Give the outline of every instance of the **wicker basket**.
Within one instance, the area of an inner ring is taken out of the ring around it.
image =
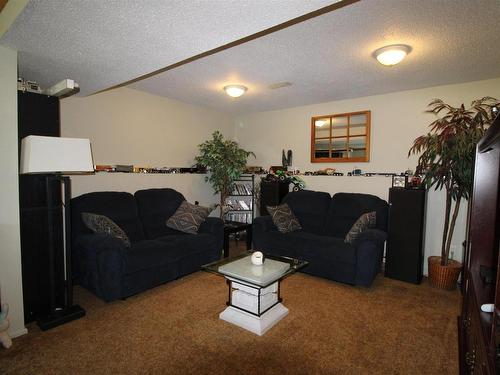
[[[450,260],[447,266],[441,266],[441,257],[437,256],[432,256],[428,258],[428,276],[430,285],[436,288],[448,290],[456,289],[458,278],[462,270],[462,264],[459,262],[454,260]]]

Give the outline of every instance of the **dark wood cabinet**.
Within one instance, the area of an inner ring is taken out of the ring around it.
[[[391,188],[389,191],[389,213],[388,236],[386,252],[385,271],[385,276],[403,281],[420,284],[422,277],[423,270],[424,252],[423,245],[425,229],[426,195],[426,190],[415,190],[399,188]]]
[[[47,181],[44,175],[19,175],[19,195],[22,269],[24,310],[26,323],[36,320],[39,316],[48,314],[50,301],[49,292],[48,228],[48,215],[52,216],[56,228],[55,239],[55,258],[60,260],[55,265],[56,283],[59,289],[55,292],[58,300],[64,298],[64,264],[62,223],[63,215],[61,200],[61,186],[59,181],[51,181],[50,191],[54,207],[49,211],[47,207]],[[18,92],[18,124],[19,154],[21,150],[21,139],[29,135],[60,136],[59,98],[27,92]]]
[[[260,190],[260,216],[268,215],[267,206],[276,206],[280,204],[284,197],[289,191],[289,183],[280,181],[261,181]]]
[[[463,313],[459,320],[461,335],[460,345],[463,351],[460,356],[460,366],[462,374],[496,374],[493,365],[490,361],[491,356],[488,353],[487,345],[485,345],[483,332],[483,320],[485,328],[491,324],[491,314],[480,312],[480,307],[476,299],[474,283],[470,273],[467,273],[467,281],[464,288],[464,292],[466,304],[463,307]]]
[[[494,122],[477,146],[474,179],[473,195],[470,204],[466,250],[464,256],[464,281],[462,310],[458,320],[460,374],[493,374],[500,373],[500,280],[498,272],[499,257],[500,213],[499,185],[500,171],[500,116]],[[482,312],[480,307],[484,304],[495,304],[493,313]]]

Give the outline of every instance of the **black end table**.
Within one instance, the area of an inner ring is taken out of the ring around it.
[[[229,255],[229,235],[233,233],[237,233],[239,232],[246,231],[246,240],[247,250],[251,250],[252,240],[252,223],[244,223],[232,221],[226,221],[224,224],[224,243],[223,241],[224,258],[227,258]]]

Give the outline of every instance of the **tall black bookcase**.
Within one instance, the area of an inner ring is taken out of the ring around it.
[[[48,259],[48,226],[47,189],[45,175],[19,175],[19,194],[23,295],[25,323],[33,321],[49,312],[50,308],[49,266]],[[18,129],[19,155],[21,151],[21,139],[29,135],[60,136],[60,111],[58,98],[39,94],[18,91]],[[50,213],[54,221],[55,235],[55,258],[60,260],[55,266],[56,285],[60,288],[56,292],[56,298],[59,302],[64,296],[64,281],[63,214],[61,199],[61,183],[53,180],[50,190],[54,207]]]
[[[426,201],[426,190],[418,189],[390,188],[389,193],[389,214],[388,237],[386,251],[385,276],[396,279],[417,284],[420,284],[423,272],[424,252],[424,244]]]

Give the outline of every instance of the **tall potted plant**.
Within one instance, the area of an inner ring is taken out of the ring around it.
[[[461,263],[450,259],[451,242],[461,202],[469,199],[472,193],[474,161],[476,145],[492,121],[492,108],[499,105],[498,100],[490,97],[487,97],[473,101],[470,108],[466,108],[463,104],[457,108],[451,106],[439,99],[435,99],[430,103],[426,112],[434,114],[439,117],[429,125],[430,129],[429,133],[416,138],[407,155],[420,154],[415,174],[424,175],[423,182],[427,188],[433,187],[437,190],[446,189],[446,201],[440,258],[436,256],[428,258],[430,285],[445,289],[451,289],[455,286],[461,270]]]
[[[205,166],[209,169],[208,174],[205,178],[205,181],[210,182],[214,190],[214,194],[220,193],[220,216],[222,220],[227,208],[226,199],[231,193],[234,187],[234,183],[241,175],[245,169],[248,157],[251,155],[256,156],[251,152],[240,148],[237,142],[230,140],[226,140],[219,131],[215,131],[212,135],[212,139],[206,141],[199,145],[199,155],[195,157],[197,163]]]

